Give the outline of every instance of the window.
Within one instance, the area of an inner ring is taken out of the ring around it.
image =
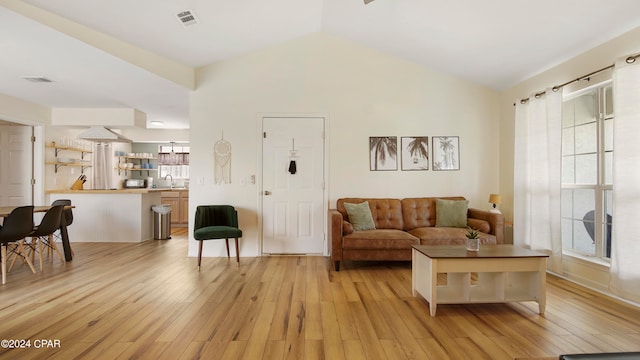
[[[158,153],[158,177],[163,178],[169,174],[174,179],[189,179],[189,155],[190,147],[172,144],[170,145],[160,145]]]
[[[610,258],[612,210],[612,178],[613,126],[612,89],[610,81],[564,97],[563,104],[562,127],[562,236],[563,250],[570,253],[603,258]]]

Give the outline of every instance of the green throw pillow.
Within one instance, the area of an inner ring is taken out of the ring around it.
[[[436,227],[467,227],[467,222],[468,200],[452,200],[436,199]]]
[[[353,231],[367,230],[371,230],[375,229],[375,225],[368,202],[366,201],[359,204],[344,203],[345,208],[349,218],[349,222],[353,225]]]

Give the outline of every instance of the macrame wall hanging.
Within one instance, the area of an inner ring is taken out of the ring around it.
[[[215,184],[229,184],[230,182],[231,151],[231,144],[224,139],[224,135],[222,133],[222,138],[214,144],[214,178]]]

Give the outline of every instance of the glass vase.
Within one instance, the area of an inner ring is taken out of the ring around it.
[[[475,239],[467,238],[466,247],[467,251],[479,251],[480,239]]]

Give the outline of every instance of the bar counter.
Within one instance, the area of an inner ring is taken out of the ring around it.
[[[97,190],[46,190],[49,202],[59,199],[69,199],[79,211],[74,211],[74,221],[68,228],[70,242],[140,242],[153,239],[153,215],[152,206],[161,204],[161,192],[174,190],[162,188],[139,189]]]
[[[69,190],[65,189],[59,190],[47,190],[45,194],[144,194],[157,192],[174,191],[186,190],[188,188],[179,188],[138,188],[120,189],[98,190],[87,189],[81,190]]]

